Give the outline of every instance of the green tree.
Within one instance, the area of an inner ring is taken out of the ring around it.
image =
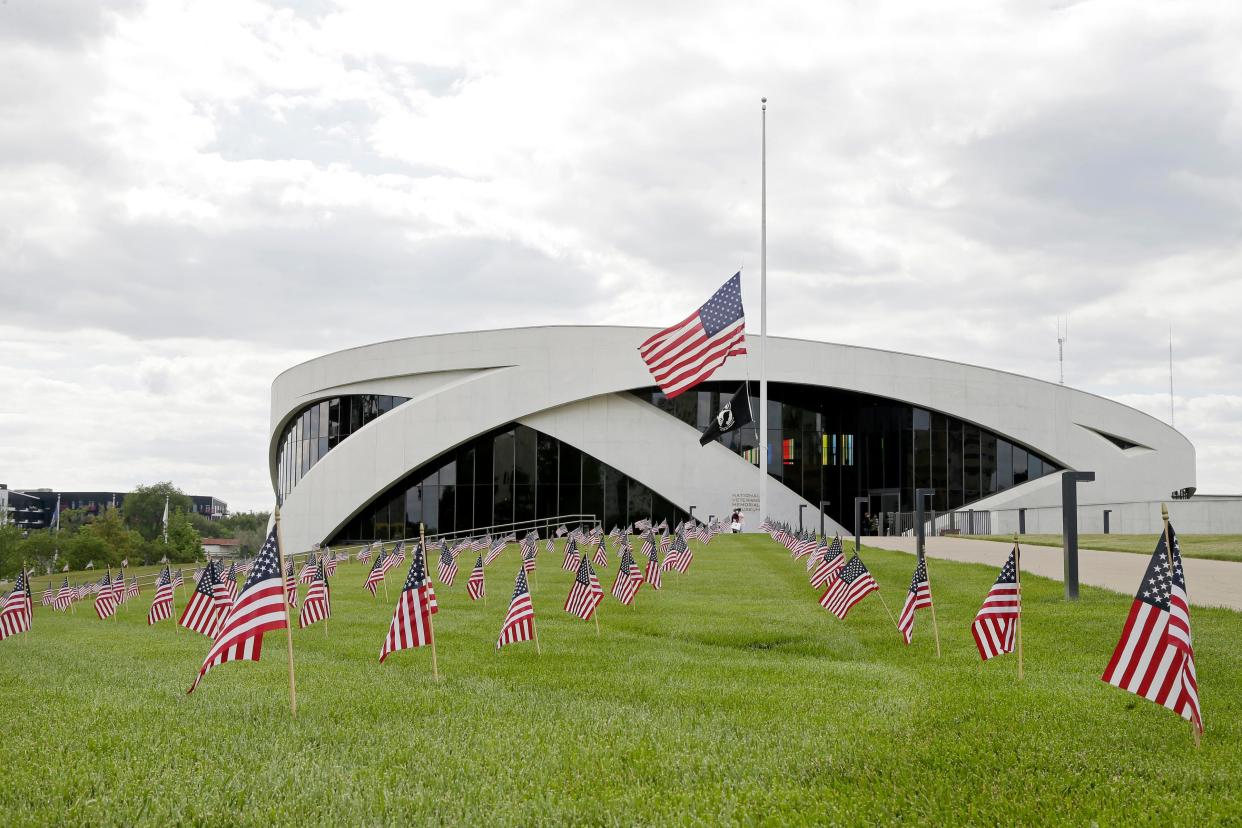
[[[15,577],[20,567],[23,542],[21,531],[11,524],[0,528],[0,578],[8,578]]]
[[[200,559],[203,553],[201,537],[192,524],[184,511],[178,510],[170,515],[168,534],[167,555],[170,560],[177,562],[190,562]]]
[[[48,566],[52,566],[58,570],[65,562],[64,548],[70,537],[62,538],[49,530],[31,531],[22,542],[20,549],[20,557],[26,560],[28,565],[34,566],[38,569],[45,571]],[[59,549],[59,557],[56,556]]]
[[[118,509],[109,508],[82,529],[82,533],[97,537],[105,543],[118,561],[129,559],[133,564],[138,561],[137,553],[143,540],[140,534],[126,526]]]
[[[72,569],[79,570],[84,569],[88,563],[93,562],[95,567],[101,569],[107,566],[117,567],[120,559],[104,540],[98,536],[87,532],[81,532],[68,539],[62,547],[62,558],[68,561]]]
[[[123,513],[126,525],[137,531],[147,540],[152,540],[163,536],[163,513],[167,500],[170,516],[170,543],[171,541],[171,514],[177,510],[187,513],[192,511],[192,500],[170,482],[160,482],[148,486],[140,485],[136,487],[134,492],[126,495],[123,505]]]
[[[92,519],[91,514],[84,509],[63,509],[60,514],[59,521],[59,530],[62,535],[71,535],[75,534],[84,526],[90,523]]]

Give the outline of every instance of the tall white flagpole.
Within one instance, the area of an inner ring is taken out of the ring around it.
[[[759,515],[757,519],[761,522],[767,518],[768,447],[767,402],[768,393],[766,371],[767,349],[766,345],[767,327],[766,286],[766,96],[761,101],[762,123],[761,199],[761,296],[760,373],[759,434],[760,475],[759,486]]]

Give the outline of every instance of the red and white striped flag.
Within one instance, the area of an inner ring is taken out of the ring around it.
[[[577,544],[575,539],[571,537],[565,542],[565,552],[562,565],[562,569],[566,571],[573,571],[577,564],[578,559]]]
[[[179,625],[208,636],[213,636],[218,627],[222,612],[227,605],[227,593],[218,574],[216,562],[210,561],[202,572],[197,585],[188,602],[179,621]]]
[[[294,576],[294,565],[291,559],[286,564],[284,579],[286,594],[286,600],[290,607],[297,608],[298,604],[298,586]]]
[[[54,608],[62,611],[67,610],[76,598],[76,593],[74,589],[70,587],[66,576],[56,595],[54,604]]]
[[[173,612],[173,586],[169,569],[166,567],[161,573],[156,583],[155,594],[148,615],[148,625],[153,624],[171,617]]]
[[[661,574],[662,568],[660,563],[658,543],[652,531],[648,530],[643,536],[640,554],[647,558],[645,577],[652,589],[659,590],[661,586]]]
[[[602,568],[607,568],[608,562],[605,544],[602,535],[597,542],[596,549],[593,560],[595,566]]]
[[[479,555],[467,582],[467,591],[471,600],[477,600],[485,596],[484,562],[482,555]]]
[[[897,621],[897,627],[901,633],[907,645],[911,644],[916,610],[933,606],[925,560],[920,559],[918,563],[912,579],[906,599]]]
[[[643,582],[644,578],[636,564],[629,548],[625,548],[622,552],[617,575],[611,590],[611,594],[624,605],[631,605],[637,591]]]
[[[304,628],[316,622],[331,617],[330,590],[327,580],[326,568],[321,560],[316,572],[316,577],[311,583],[299,614],[299,628]]]
[[[222,663],[235,660],[260,660],[264,633],[288,627],[288,618],[284,594],[284,580],[280,565],[276,531],[273,527],[266,540],[241,591],[225,616],[213,643],[193,683],[186,693],[192,693],[208,671]]]
[[[651,336],[638,349],[641,357],[666,397],[671,399],[710,377],[730,356],[745,354],[745,321],[741,295],[740,271],[732,277],[703,305],[684,320]]]
[[[597,606],[602,599],[603,592],[596,575],[586,554],[582,553],[577,573],[564,607],[565,611],[575,615],[584,620],[589,620],[594,613]]]
[[[840,537],[835,537],[831,544],[823,548],[823,553],[812,557],[812,561],[818,561],[810,577],[810,583],[813,588],[818,588],[829,586],[846,564]]]
[[[95,601],[95,610],[99,619],[107,619],[116,613],[117,601],[112,583],[109,569],[106,573],[103,580],[99,585],[100,590]]]
[[[515,581],[515,589],[495,647],[499,650],[503,645],[532,640],[534,632],[534,614],[525,569],[520,568]]]
[[[386,573],[390,567],[388,562],[393,556],[385,554],[382,545],[374,561],[363,586],[374,596],[380,583],[384,580]]]
[[[317,561],[316,556],[312,551],[308,556],[299,574],[298,581],[301,584],[309,584],[314,580],[317,570]]]
[[[433,586],[429,577],[421,544],[415,544],[410,569],[396,606],[391,624],[380,654],[380,664],[392,653],[404,649],[430,645],[433,638],[432,625],[430,617],[438,612],[438,605]]]
[[[0,609],[0,640],[19,633],[30,632],[32,617],[32,595],[30,590],[28,573],[23,571],[18,574],[14,588],[7,597],[3,605]]]
[[[845,619],[850,609],[867,595],[880,588],[856,553],[846,564],[838,577],[820,598],[820,605],[841,619]]]
[[[972,623],[972,633],[981,657],[985,661],[1003,653],[1010,653],[1014,651],[1016,627],[1021,611],[1017,557],[1019,553],[1016,544]]]
[[[458,569],[455,557],[446,542],[442,541],[440,556],[438,562],[438,578],[442,585],[451,586],[455,579]]]
[[[1199,701],[1186,586],[1179,543],[1170,523],[1158,542],[1123,629],[1122,636],[1102,677],[1103,681],[1152,701],[1178,713],[1202,733],[1203,723]]]
[[[55,595],[50,583],[49,585],[43,592],[41,596],[41,605],[46,606],[50,606],[54,605]]]

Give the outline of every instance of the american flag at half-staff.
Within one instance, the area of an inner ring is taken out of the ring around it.
[[[172,584],[171,574],[167,566],[162,571],[155,585],[155,594],[147,616],[148,624],[151,625],[171,617],[173,613],[174,588]]]
[[[479,554],[475,565],[467,581],[467,591],[471,600],[478,600],[486,595],[485,589],[484,566],[483,556]]]
[[[568,595],[564,608],[566,612],[575,615],[583,620],[590,620],[597,606],[602,599],[603,592],[596,575],[586,554],[580,555],[580,561],[575,580]]]
[[[0,610],[0,640],[19,633],[29,632],[32,618],[32,597],[29,584],[29,575],[24,571],[20,571],[16,579],[14,588],[6,598],[4,603]]]
[[[671,399],[710,377],[730,356],[745,354],[745,322],[740,285],[740,270],[720,287],[708,301],[684,320],[649,337],[638,349],[641,357],[666,397]]]
[[[243,587],[222,621],[220,628],[199,672],[187,693],[192,693],[207,672],[220,664],[235,660],[260,660],[264,633],[288,627],[288,617],[284,594],[284,580],[279,558],[277,531],[274,526],[258,555]]]
[[[932,600],[925,559],[919,559],[904,604],[897,620],[897,626],[906,644],[911,644],[916,610],[932,607]]]
[[[326,568],[322,560],[316,570],[316,577],[311,583],[299,614],[299,628],[303,628],[331,616],[330,589],[327,579]]]
[[[820,598],[820,605],[843,621],[851,608],[869,594],[880,588],[856,553],[846,564],[838,577]]]
[[[1189,613],[1188,597],[1179,542],[1171,524],[1166,524],[1166,531],[1161,535],[1130,609],[1119,641],[1102,677],[1103,681],[1161,705],[1189,720],[1197,733],[1203,731]]]
[[[536,646],[538,650],[538,643],[534,627],[535,619],[525,569],[520,567],[515,580],[515,589],[495,646],[499,650],[503,645],[536,639]]]
[[[382,664],[391,653],[405,649],[433,644],[433,628],[431,617],[439,611],[433,586],[427,572],[421,545],[415,545],[410,568],[395,609],[389,631],[382,646],[379,660]]]
[[[1019,548],[1015,545],[972,623],[971,630],[982,660],[986,661],[1000,654],[1014,652],[1015,634],[1021,611],[1017,557]]]
[[[617,575],[611,590],[611,594],[624,605],[632,605],[634,597],[644,579],[642,574],[635,562],[630,549],[626,548],[622,552]]]

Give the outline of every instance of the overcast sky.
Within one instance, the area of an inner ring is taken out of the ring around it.
[[[1242,2],[1187,2],[607,3],[153,2],[2,0],[0,29],[0,483],[109,491],[170,478],[187,492],[220,496],[235,510],[271,506],[266,454],[270,382],[281,369],[318,354],[379,340],[444,331],[543,323],[671,324],[701,302],[741,265],[749,317],[758,323],[760,95],[769,105],[769,332],[927,354],[1057,380],[1057,316],[1069,315],[1065,382],[1169,418],[1168,335],[1174,340],[1176,425],[1197,445],[1200,491],[1242,493]]]

